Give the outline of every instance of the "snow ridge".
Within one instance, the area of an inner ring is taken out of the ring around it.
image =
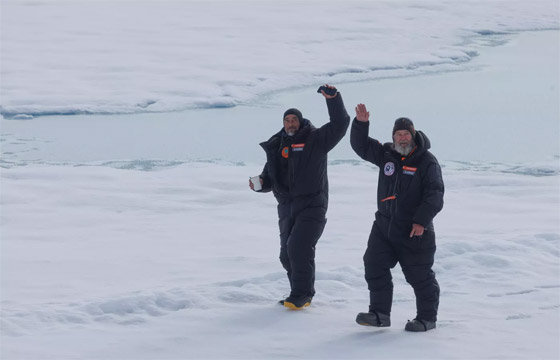
[[[534,2],[520,1],[498,2],[478,1],[439,3],[419,8],[414,1],[363,1],[347,4],[327,2],[318,7],[316,2],[246,2],[252,10],[250,16],[238,2],[220,1],[147,2],[135,4],[125,1],[109,3],[92,1],[60,2],[38,1],[38,5],[8,0],[3,3],[2,99],[0,113],[4,118],[27,119],[38,116],[92,114],[129,114],[177,111],[188,109],[232,107],[255,102],[259,97],[295,87],[312,86],[327,82],[338,83],[459,70],[477,54],[477,46],[502,44],[512,32],[560,29],[558,3],[553,0]]]

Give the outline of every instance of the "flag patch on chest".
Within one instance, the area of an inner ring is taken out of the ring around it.
[[[395,170],[395,166],[393,162],[387,162],[384,166],[384,174],[387,176],[391,176],[393,175]]]
[[[305,144],[301,143],[303,144],[293,144],[291,145],[292,151],[303,151],[305,146]]]
[[[414,175],[416,172],[417,168],[411,167],[403,166],[403,174],[412,175]]]

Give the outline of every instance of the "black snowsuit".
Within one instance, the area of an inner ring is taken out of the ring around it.
[[[343,138],[350,122],[350,118],[345,109],[341,95],[338,93],[337,97],[326,100],[330,122],[317,129],[305,118],[300,124],[300,128],[294,136],[288,136],[284,129],[274,135],[267,141],[260,144],[266,152],[267,161],[260,176],[263,180],[262,192],[272,191],[278,202],[278,211],[280,235],[280,260],[287,273],[291,287],[290,297],[312,296],[316,293],[314,289],[315,271],[315,246],[323,231],[326,221],[328,201],[327,153]]]
[[[405,157],[393,150],[393,143],[382,144],[368,136],[370,122],[360,122],[354,119],[351,131],[351,145],[355,152],[363,159],[373,163],[380,167],[377,194],[377,210],[364,258],[365,276],[370,292],[370,312],[375,311],[390,315],[393,293],[391,269],[399,262],[407,282],[413,287],[416,296],[417,318],[436,322],[439,302],[439,286],[432,268],[436,249],[434,228],[432,220],[443,207],[444,186],[440,167],[436,159],[428,150],[430,146],[429,138],[418,130],[414,139],[416,147],[409,155]],[[421,225],[425,228],[423,235],[410,238],[413,223]]]

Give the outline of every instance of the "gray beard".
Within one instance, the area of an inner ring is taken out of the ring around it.
[[[294,136],[296,132],[297,131],[286,131],[286,134],[289,136]]]
[[[393,149],[403,156],[406,156],[411,152],[415,145],[412,141],[409,145],[410,146],[403,147],[400,145],[396,143],[393,144]]]

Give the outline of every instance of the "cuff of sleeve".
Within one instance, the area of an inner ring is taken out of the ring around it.
[[[415,216],[413,219],[413,223],[423,226],[425,228],[427,228],[431,221],[432,220],[426,219],[425,219],[418,217]]]
[[[369,127],[370,121],[362,122],[363,121],[358,121],[356,117],[354,119],[354,126],[365,127],[363,128]]]

